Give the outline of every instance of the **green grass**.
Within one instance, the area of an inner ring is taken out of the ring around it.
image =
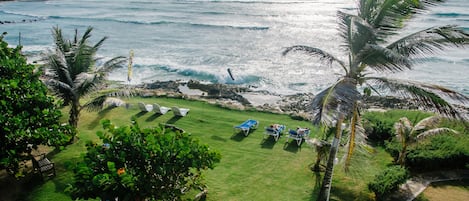
[[[57,176],[33,188],[28,192],[24,192],[27,196],[26,200],[70,200],[64,190],[71,181],[73,174],[70,167],[77,162],[85,151],[85,142],[89,140],[97,140],[96,131],[101,130],[100,119],[109,119],[116,125],[128,125],[132,116],[136,116],[141,127],[151,127],[161,123],[173,124],[183,129],[194,137],[221,153],[222,159],[215,169],[207,171],[205,175],[209,193],[206,200],[316,200],[320,179],[319,175],[311,171],[310,167],[315,160],[315,152],[304,142],[300,148],[293,142],[287,145],[284,135],[277,143],[271,138],[264,140],[263,128],[274,123],[285,124],[287,128],[306,127],[312,128],[312,137],[319,132],[309,122],[292,119],[289,115],[274,114],[265,112],[231,110],[204,102],[169,98],[134,98],[125,100],[132,105],[128,109],[121,107],[96,113],[83,111],[80,117],[79,128],[79,141],[52,156],[52,160],[57,164]],[[374,153],[358,157],[350,173],[346,174],[339,166],[335,168],[332,192],[333,200],[364,200],[368,198],[370,194],[366,188],[366,184],[384,167],[391,162],[390,156],[381,149],[376,149]],[[141,101],[147,103],[156,102],[164,106],[177,106],[191,109],[187,117],[175,118],[172,113],[157,116],[153,113],[141,113],[136,104]],[[246,137],[241,134],[234,134],[233,127],[248,119],[257,119],[260,123],[259,128]]]

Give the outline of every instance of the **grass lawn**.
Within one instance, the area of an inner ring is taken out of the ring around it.
[[[306,127],[312,128],[312,138],[318,133],[317,129],[313,128],[310,122],[293,119],[289,116],[255,111],[241,111],[222,108],[205,102],[168,98],[142,98],[134,97],[126,100],[132,106],[128,109],[121,107],[99,112],[89,112],[83,111],[80,117],[79,127],[78,142],[53,155],[51,160],[56,163],[57,173],[56,177],[36,186],[24,193],[26,200],[70,200],[64,190],[71,181],[73,174],[70,167],[80,159],[85,150],[85,141],[90,140],[97,140],[96,131],[101,130],[100,120],[106,118],[116,125],[129,125],[131,116],[136,116],[141,127],[151,127],[161,123],[173,124],[183,129],[202,142],[221,153],[223,159],[214,169],[206,172],[206,181],[208,185],[208,200],[316,200],[320,179],[318,174],[311,171],[310,167],[315,159],[315,152],[304,142],[300,148],[293,142],[287,144],[284,135],[277,143],[271,138],[264,140],[263,129],[267,126],[274,123],[285,124],[287,128]],[[382,169],[391,162],[391,157],[380,149],[376,149],[374,153],[368,155],[366,159],[358,160],[352,167],[350,173],[345,174],[339,165],[335,168],[331,200],[354,200],[359,196],[361,201],[367,199],[370,194],[366,188],[366,184]],[[156,102],[163,106],[177,106],[191,109],[188,116],[180,118],[174,117],[172,112],[162,115],[156,115],[152,112],[142,114],[136,105],[139,102],[152,103]],[[260,122],[259,128],[246,137],[241,134],[234,134],[233,127],[248,119],[254,119]]]
[[[448,181],[432,183],[421,195],[420,194],[418,200],[439,201],[464,200],[468,200],[469,196],[469,180],[462,180],[460,181]]]

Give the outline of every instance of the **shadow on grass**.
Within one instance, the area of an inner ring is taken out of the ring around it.
[[[88,126],[88,129],[93,129],[100,124],[100,122],[104,117],[107,113],[108,113],[113,109],[116,107],[108,107],[98,112],[96,117],[93,121],[92,120]]]
[[[141,111],[133,116],[137,117],[135,118],[139,118],[149,112]]]
[[[333,184],[331,188],[330,200],[332,201],[336,200],[345,201],[352,201],[356,200],[357,196],[356,192],[352,191],[348,188],[342,186],[338,186]]]
[[[223,142],[224,142],[228,141],[226,139],[219,136],[213,135],[212,134],[211,139]]]
[[[311,198],[308,200],[312,201],[316,201],[318,197],[320,191],[322,178],[320,172],[315,172],[313,171],[315,182],[314,188],[311,193]]]
[[[268,138],[263,138],[263,140],[261,142],[261,148],[270,149],[271,149],[276,145],[277,141],[275,141],[274,137],[270,136],[266,137]]]
[[[149,117],[144,121],[149,122],[150,122],[161,116],[162,114],[155,113]]]
[[[173,124],[177,122],[177,121],[183,117],[180,116],[174,116],[165,123],[169,124]]]
[[[240,141],[245,140],[243,139],[249,136],[249,135],[247,136],[246,137],[242,131],[240,132],[236,132],[229,138],[232,140],[240,142]]]
[[[301,147],[302,143],[299,145],[297,145],[296,141],[288,141],[284,143],[284,145],[283,149],[290,152],[294,153],[298,153],[296,152],[301,151]]]

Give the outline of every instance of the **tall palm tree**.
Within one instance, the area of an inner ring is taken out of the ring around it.
[[[88,27],[84,33],[80,38],[76,29],[73,40],[69,40],[64,37],[60,28],[54,26],[53,31],[54,44],[55,46],[54,52],[50,52],[45,58],[46,62],[45,67],[48,86],[63,100],[65,105],[70,105],[69,124],[76,128],[78,123],[80,111],[86,107],[96,107],[104,102],[106,95],[100,95],[95,97],[88,102],[82,105],[79,100],[85,96],[96,92],[103,83],[107,75],[111,70],[122,66],[127,59],[124,57],[116,57],[102,63],[95,55],[107,37],[104,37],[93,45],[88,44],[91,36],[92,27]],[[95,65],[103,63],[98,67]]]
[[[358,0],[358,14],[351,14],[338,11],[339,25],[339,34],[343,42],[341,46],[347,55],[348,61],[342,61],[337,57],[318,48],[300,45],[288,47],[283,53],[283,56],[293,51],[299,51],[317,57],[331,66],[339,66],[343,71],[343,76],[336,82],[316,95],[312,102],[313,106],[313,123],[317,124],[322,123],[328,125],[341,116],[348,119],[350,135],[346,159],[346,166],[356,145],[355,140],[364,134],[360,119],[360,102],[363,97],[357,87],[364,86],[366,92],[374,91],[379,94],[384,91],[389,95],[393,95],[407,99],[416,104],[423,109],[437,112],[445,116],[463,118],[456,109],[448,102],[447,98],[458,101],[467,102],[469,98],[462,94],[444,87],[435,85],[376,76],[369,76],[371,72],[379,73],[386,72],[397,72],[409,69],[417,62],[423,59],[415,60],[415,58],[425,58],[439,50],[454,47],[462,47],[468,44],[469,34],[465,32],[458,26],[451,25],[428,28],[408,35],[393,41],[389,41],[391,36],[395,36],[409,18],[433,5],[443,2],[443,0]],[[330,185],[332,174],[332,168],[327,168],[318,200],[328,200]],[[338,144],[333,144],[330,152],[337,149]],[[335,160],[332,156],[327,160]],[[333,165],[332,161],[327,165]],[[337,140],[338,135],[333,140]]]
[[[407,152],[407,147],[421,140],[430,136],[446,133],[452,133],[457,134],[458,132],[452,129],[448,128],[434,128],[436,124],[442,119],[438,116],[432,116],[421,120],[414,125],[412,123],[408,118],[404,117],[400,118],[394,125],[395,130],[397,137],[400,141],[402,147],[397,162],[403,167],[405,164],[405,159]]]

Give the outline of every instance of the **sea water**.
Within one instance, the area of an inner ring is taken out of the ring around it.
[[[94,28],[91,40],[95,42],[105,36],[109,37],[100,50],[97,56],[107,59],[117,56],[129,56],[130,50],[134,51],[132,84],[171,80],[188,80],[192,79],[215,83],[238,84],[252,87],[259,90],[267,90],[281,94],[289,94],[310,92],[316,93],[336,81],[343,72],[336,66],[328,66],[312,57],[296,53],[282,56],[282,51],[287,47],[294,45],[305,45],[320,48],[346,61],[346,56],[341,50],[342,40],[338,37],[337,24],[337,11],[356,13],[356,0],[164,0],[83,0],[79,1],[65,0],[53,0],[51,1],[16,1],[0,3],[0,33],[8,32],[4,39],[11,45],[21,44],[30,61],[36,60],[52,49],[52,28],[58,26],[68,38],[72,38],[75,28],[82,34],[89,25]],[[440,53],[416,64],[413,71],[406,71],[395,74],[380,74],[389,77],[439,84],[469,95],[469,54],[464,48]],[[411,20],[400,36],[422,29],[434,26],[452,24],[459,25],[469,32],[469,0],[449,0],[445,3],[435,7]],[[127,68],[120,68],[111,73],[109,79],[127,82]],[[234,79],[229,76],[229,68]]]

